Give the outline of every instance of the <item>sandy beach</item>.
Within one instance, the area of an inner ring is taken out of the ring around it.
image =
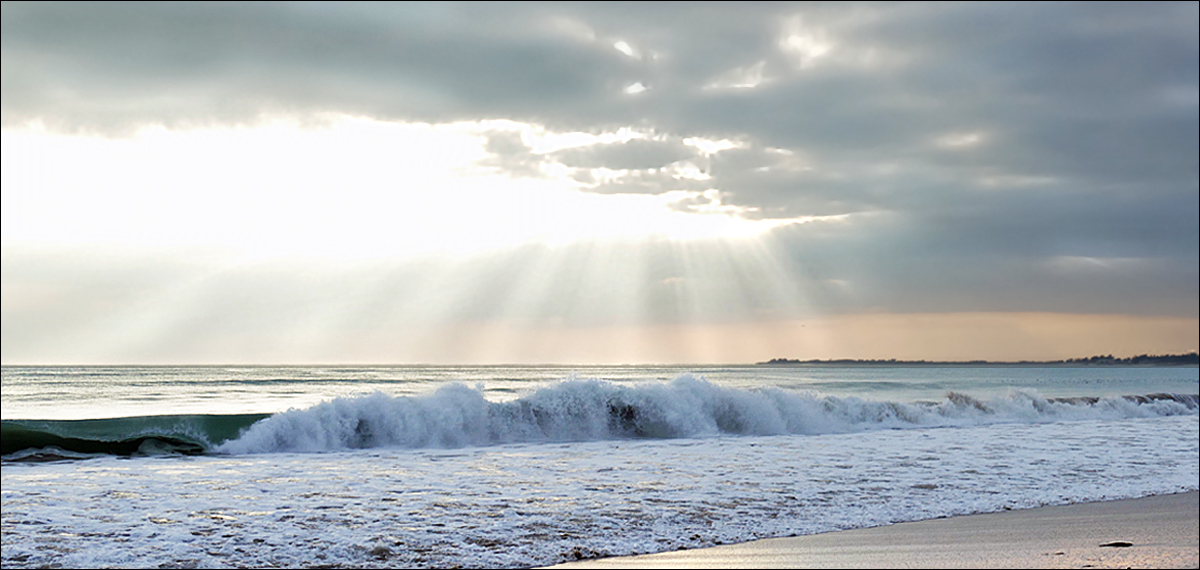
[[[1198,505],[1200,493],[1190,492],[1135,499],[1049,507],[938,519],[798,537],[768,539],[746,543],[647,555],[589,560],[559,565],[553,568],[999,568],[1197,568],[1200,564]]]

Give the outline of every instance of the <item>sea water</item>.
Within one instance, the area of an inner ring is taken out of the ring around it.
[[[631,367],[7,367],[3,369],[2,557],[3,567],[209,567],[213,566],[528,567],[590,557],[654,552],[972,513],[1196,490],[1200,476],[1200,429],[1196,367],[744,367],[717,368]]]

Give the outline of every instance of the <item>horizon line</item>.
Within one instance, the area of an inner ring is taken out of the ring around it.
[[[0,367],[224,367],[466,367],[521,367],[544,368],[585,367],[721,367],[806,364],[811,365],[913,365],[1003,365],[1042,364],[1117,365],[1116,361],[1126,361],[1141,358],[1161,359],[1200,356],[1200,352],[1193,350],[1182,353],[1139,354],[1127,357],[1120,357],[1110,354],[1054,360],[919,360],[888,358],[867,359],[859,358],[798,359],[788,358],[774,358],[766,361],[752,362],[708,363],[489,363],[482,364],[452,363],[259,363],[27,363],[0,363]]]

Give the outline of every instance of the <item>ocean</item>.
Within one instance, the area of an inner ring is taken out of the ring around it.
[[[591,557],[656,552],[958,515],[1197,490],[1200,477],[1199,375],[1197,367],[644,367],[5,367],[2,388],[2,567],[531,567]]]

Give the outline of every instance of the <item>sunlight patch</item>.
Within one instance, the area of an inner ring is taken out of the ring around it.
[[[670,198],[644,194],[596,194],[570,176],[576,172],[543,159],[544,152],[587,145],[661,137],[628,129],[603,134],[555,133],[525,125],[471,122],[439,125],[385,122],[332,114],[314,123],[278,120],[252,126],[175,130],[149,126],[126,138],[58,134],[36,126],[3,130],[3,237],[6,247],[77,247],[130,250],[209,249],[257,259],[312,258],[354,260],[457,254],[465,255],[535,243],[565,244],[585,240],[622,240],[650,238],[695,239],[750,235],[777,225],[740,218],[734,209],[691,214],[671,208]],[[518,125],[515,143],[541,177],[516,179],[479,164],[488,157],[484,133]],[[702,181],[709,177],[700,165],[686,160],[662,169],[661,176],[685,181]],[[733,142],[688,139],[689,146],[713,152],[736,146]],[[622,177],[626,172],[597,172],[605,177]]]
[[[978,146],[985,140],[985,133],[978,131],[970,131],[968,132],[960,132],[950,133],[940,136],[935,140],[935,144],[941,148],[952,149],[961,149]]]
[[[801,16],[795,16],[786,21],[783,34],[779,42],[780,50],[796,59],[800,68],[807,68],[812,66],[819,60],[829,55],[835,46],[823,29],[805,25]]]
[[[753,89],[763,84],[767,80],[764,74],[766,63],[765,59],[752,65],[733,69],[721,75],[703,88],[707,90],[716,89]]]
[[[638,94],[646,91],[649,89],[642,82],[637,82],[626,87],[623,91],[625,94],[632,95]]]

